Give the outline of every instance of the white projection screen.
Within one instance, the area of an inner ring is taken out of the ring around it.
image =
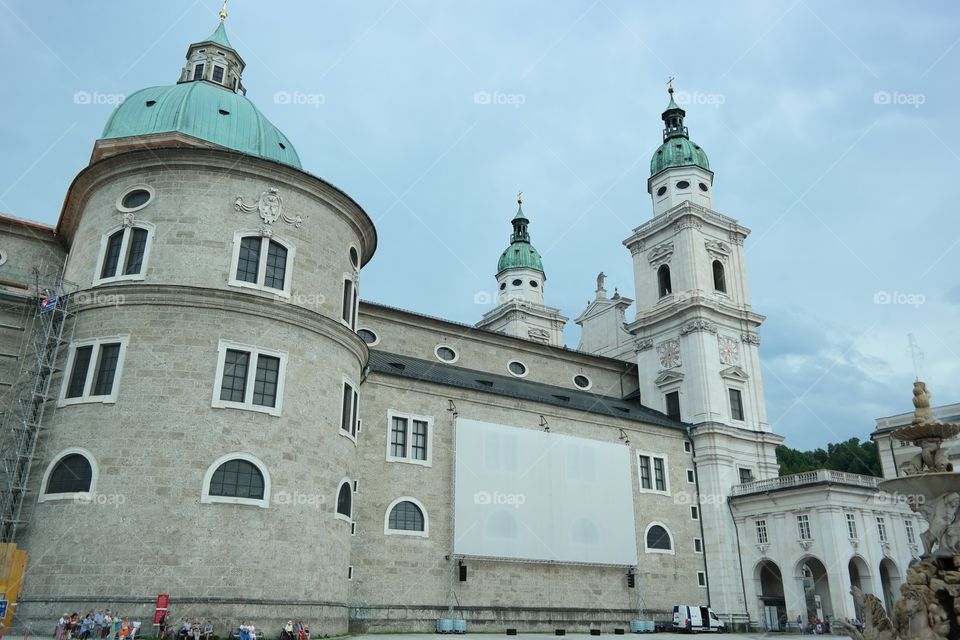
[[[456,428],[455,555],[565,563],[625,565],[636,565],[637,559],[630,453],[627,446],[564,435],[458,418]]]

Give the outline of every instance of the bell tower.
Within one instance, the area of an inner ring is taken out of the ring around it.
[[[669,104],[663,114],[663,142],[652,157],[647,187],[652,199],[653,217],[636,228],[624,242],[633,257],[637,315],[625,328],[632,334],[642,402],[688,424],[694,447],[694,459],[700,499],[696,514],[702,521],[708,566],[711,602],[718,612],[741,613],[746,610],[741,587],[735,527],[725,502],[735,484],[778,476],[775,448],[784,439],[772,433],[766,413],[759,357],[760,337],[758,331],[765,317],[752,310],[744,261],[744,242],[750,232],[736,220],[713,210],[713,175],[705,151],[690,139],[684,111],[675,103],[671,84]]]

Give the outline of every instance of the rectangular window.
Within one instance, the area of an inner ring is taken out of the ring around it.
[[[213,81],[218,83],[222,83],[224,75],[224,68],[215,64],[213,74]]]
[[[756,537],[758,544],[767,544],[768,542],[767,528],[766,524],[765,519],[759,519],[755,521]]]
[[[643,456],[639,456],[640,480],[642,489],[651,489],[652,487],[650,471],[650,460],[649,456]]]
[[[275,351],[247,345],[242,345],[222,340],[219,346],[218,373],[212,406],[219,408],[229,408],[250,410],[268,413],[272,415],[280,415],[281,411],[283,382],[287,356],[286,352]]]
[[[698,506],[692,506],[690,507],[691,519],[694,520],[699,520],[699,510]]]
[[[703,546],[702,539],[700,538],[694,538],[694,549],[695,553],[703,553]]]
[[[432,418],[427,417],[407,415],[389,412],[390,428],[387,456],[387,461],[399,461],[430,465]]]
[[[913,521],[909,519],[905,521],[906,536],[908,544],[915,545],[916,541],[914,528]]]
[[[686,470],[687,482],[691,484],[695,484],[696,481],[695,476],[695,471],[692,469],[688,469]]]
[[[144,264],[147,258],[150,229],[139,227],[125,227],[112,233],[104,238],[101,250],[98,281],[117,279],[142,279]]]
[[[348,580],[352,580],[353,578],[353,566],[348,566]]]
[[[684,441],[684,451],[687,453],[692,453],[692,446],[690,442],[688,441]]]
[[[662,458],[653,458],[654,466],[654,473],[655,487],[657,491],[666,491],[666,484],[664,466],[664,462]]]
[[[354,282],[350,279],[345,279],[343,287],[342,310],[342,320],[349,326],[354,327],[354,309],[355,305]]]
[[[355,431],[356,419],[355,410],[357,403],[357,393],[350,382],[344,381],[343,386],[341,414],[341,430],[355,437]]]
[[[67,404],[86,402],[113,402],[116,398],[116,383],[119,376],[127,340],[126,336],[82,341],[73,345],[68,355],[64,379],[61,402]]]
[[[810,529],[809,518],[808,514],[801,514],[796,516],[799,540],[811,540],[812,538]]]
[[[888,541],[887,536],[885,522],[885,518],[882,516],[877,516],[876,519],[878,535],[879,539],[882,543]]]
[[[204,68],[204,64],[201,63],[196,65],[194,69],[194,73],[193,78],[194,81],[200,80],[203,78]]]
[[[275,238],[267,238],[238,231],[234,237],[233,265],[229,285],[268,290],[272,293],[279,293],[285,296],[289,296],[291,269],[295,252],[294,247],[281,242]]]
[[[703,587],[707,587],[706,580],[706,574],[702,571],[697,571],[697,578],[698,586]]]
[[[753,481],[752,471],[747,468],[738,468],[739,473],[740,483],[747,483]]]
[[[846,513],[846,522],[848,531],[848,535],[849,539],[854,540],[858,539],[858,535],[855,514],[851,513]]]
[[[679,391],[674,391],[669,393],[665,394],[666,412],[667,416],[677,421],[681,420],[680,413]]]
[[[736,389],[728,389],[731,413],[731,417],[733,420],[742,421],[744,420],[742,397],[741,391]]]

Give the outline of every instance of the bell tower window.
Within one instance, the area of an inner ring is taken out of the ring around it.
[[[213,75],[213,81],[219,83],[223,83],[224,73],[224,68],[220,66],[214,66]]]
[[[726,293],[727,289],[725,279],[725,270],[722,262],[718,260],[714,260],[712,266],[714,285],[714,289],[719,292]]]
[[[664,264],[659,267],[657,271],[657,275],[659,296],[661,298],[671,294],[672,290],[670,270],[668,265]]]
[[[204,64],[200,63],[194,67],[194,71],[193,80],[195,81],[203,79],[204,69]]]

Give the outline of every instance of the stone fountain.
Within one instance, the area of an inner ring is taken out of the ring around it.
[[[942,424],[936,421],[930,407],[930,395],[924,382],[914,382],[913,397],[915,416],[911,424],[893,431],[893,437],[903,441],[910,441],[920,448],[920,453],[899,467],[903,476],[879,482],[879,487],[903,500],[928,522],[928,529],[921,535],[923,554],[907,570],[906,582],[900,587],[900,596],[888,618],[880,600],[872,594],[863,594],[855,586],[851,593],[863,612],[864,629],[860,631],[845,623],[841,623],[848,635],[859,640],[960,640],[960,473],[954,472],[942,443],[960,433],[960,424]]]

